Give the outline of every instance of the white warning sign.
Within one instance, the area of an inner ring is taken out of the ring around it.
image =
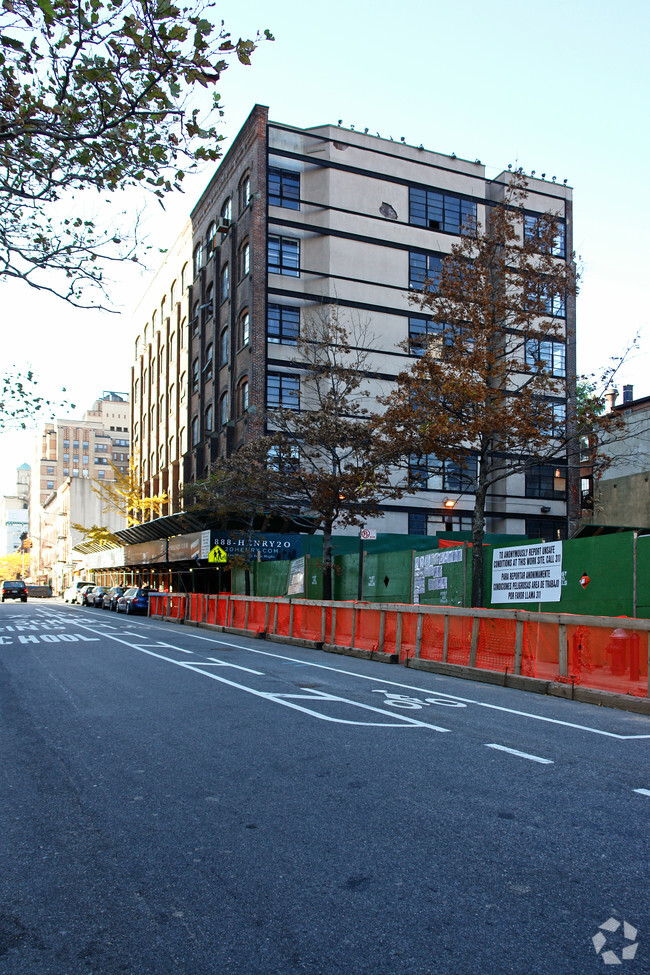
[[[562,542],[552,542],[498,549],[493,550],[492,577],[492,603],[525,602],[550,602],[559,601],[561,597],[562,565]]]

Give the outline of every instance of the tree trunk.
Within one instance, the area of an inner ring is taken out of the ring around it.
[[[485,530],[485,507],[487,487],[479,473],[474,506],[472,528],[472,580],[471,603],[472,607],[480,608],[484,607],[483,576],[483,545]]]
[[[328,520],[323,527],[323,600],[332,600],[332,522]]]

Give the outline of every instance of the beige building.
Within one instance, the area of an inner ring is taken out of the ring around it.
[[[32,556],[31,571],[33,578],[41,578],[51,570],[53,549],[58,544],[46,509],[60,486],[67,480],[109,481],[114,479],[111,463],[120,471],[128,472],[130,453],[130,403],[129,394],[105,391],[80,420],[58,420],[47,424],[37,437],[30,492],[30,535],[32,542]],[[72,520],[84,524],[83,519],[75,516]]]
[[[268,109],[257,104],[227,152],[136,310],[137,334],[132,384],[134,451],[139,455],[145,495],[169,492],[168,515],[182,510],[182,484],[205,476],[213,460],[238,448],[265,409],[281,406],[300,408],[301,364],[296,358],[296,338],[307,317],[328,304],[337,304],[339,315],[357,316],[367,322],[374,341],[370,382],[374,394],[386,391],[410,358],[406,346],[427,332],[427,318],[409,303],[409,292],[434,275],[468,219],[484,223],[490,207],[503,196],[509,173],[488,180],[483,164],[330,125],[304,129],[268,121]],[[487,531],[566,537],[570,502],[577,508],[577,470],[573,490],[565,456],[532,475],[513,475],[487,500]],[[441,529],[469,529],[473,500],[462,487],[458,471],[450,470],[428,482],[418,494],[385,506],[385,516],[374,527],[387,532],[431,534]],[[572,259],[572,190],[544,180],[529,178],[527,222],[550,210],[557,215],[561,232],[559,259]],[[575,376],[575,305],[571,300],[559,313],[564,321],[564,337],[552,343],[553,374],[561,380]],[[558,399],[558,411],[565,415],[567,393]],[[456,499],[452,512],[443,503],[449,495]]]

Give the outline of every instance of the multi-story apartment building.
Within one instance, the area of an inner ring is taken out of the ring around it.
[[[130,456],[130,403],[128,394],[106,391],[79,420],[58,420],[46,424],[36,441],[35,460],[32,470],[30,501],[30,529],[32,544],[32,577],[41,577],[47,570],[48,562],[45,551],[46,525],[50,524],[44,513],[44,506],[68,478],[87,478],[92,481],[114,480],[112,464],[120,471],[128,472]]]
[[[427,332],[426,316],[415,311],[408,293],[434,274],[469,218],[485,223],[490,207],[503,198],[508,172],[489,180],[480,160],[470,161],[331,125],[303,129],[268,121],[268,109],[256,105],[190,215],[190,219],[137,308],[137,336],[132,385],[134,450],[139,455],[145,495],[168,491],[170,514],[182,510],[182,483],[204,477],[214,459],[232,452],[260,425],[256,421],[269,407],[299,407],[302,367],[296,356],[296,338],[306,317],[334,302],[340,314],[364,318],[373,337],[371,381],[383,393],[409,361],[408,342]],[[566,455],[530,474],[514,474],[489,497],[487,531],[562,537],[578,508],[577,469],[567,471]],[[388,532],[432,533],[441,529],[469,528],[472,499],[462,488],[458,471],[449,471],[417,494],[385,506],[385,518],[375,527]],[[530,177],[527,202],[531,219],[550,211],[557,215],[562,259],[572,260],[572,193],[569,187]],[[564,335],[553,340],[553,370],[572,397],[575,383],[575,302],[570,298],[560,312],[565,322]],[[451,494],[455,499],[451,512],[442,502]]]

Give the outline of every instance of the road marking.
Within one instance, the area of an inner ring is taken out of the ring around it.
[[[484,746],[501,751],[542,764],[553,764],[555,763],[551,760],[543,758],[511,748],[496,744],[487,744]]]
[[[646,789],[635,789],[634,792],[642,795],[650,797],[650,790]]]
[[[319,719],[334,723],[366,727],[422,727],[442,733],[450,733],[450,730],[388,711],[380,708],[314,690],[308,695],[284,695],[273,692],[264,692],[218,676],[212,672],[201,669],[200,662],[187,662],[176,660],[129,642],[111,634],[106,634],[105,638],[119,643],[137,651],[206,677],[236,689],[244,691],[252,695],[310,715]],[[387,717],[393,720],[380,722],[355,721],[333,717],[294,703],[294,698],[341,703]],[[91,627],[86,627],[94,632]]]
[[[623,741],[650,739],[650,734],[627,735],[610,732],[596,728],[532,713],[446,693],[436,690],[434,696],[447,698],[484,708],[590,733]],[[187,633],[188,637],[232,648],[318,669],[334,672],[350,677],[423,693],[423,687],[348,671],[343,669],[309,661],[300,661],[288,656],[252,648],[238,643]],[[156,628],[163,628],[162,624],[158,622],[152,625]],[[50,615],[47,609],[39,609],[40,612]]]
[[[226,661],[222,661],[215,658],[208,658],[213,664],[218,666],[229,667],[247,672],[253,674],[253,675],[264,676],[264,673],[259,671],[238,665],[236,665]]]
[[[178,647],[161,641],[157,641],[155,645],[158,646],[170,648],[190,655],[194,653],[194,651]]]

